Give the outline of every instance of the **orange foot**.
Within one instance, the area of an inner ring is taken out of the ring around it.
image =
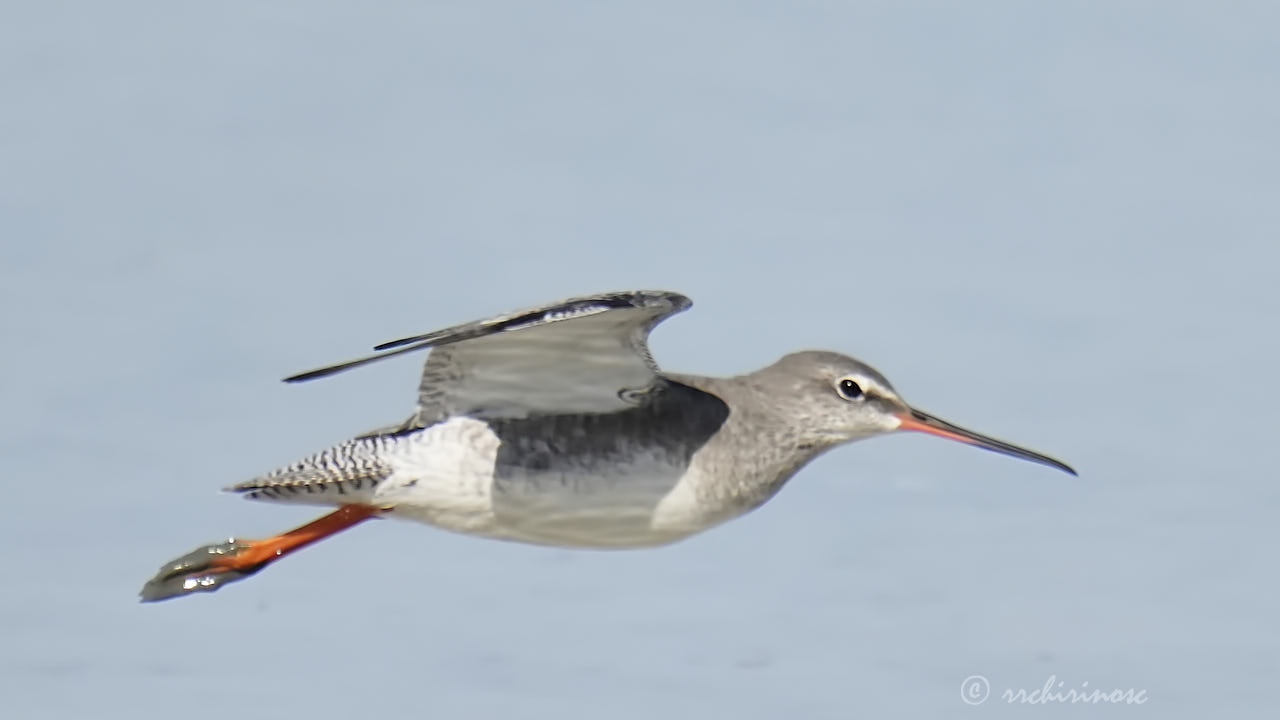
[[[237,581],[255,573],[267,565],[290,553],[362,522],[383,512],[386,508],[354,504],[345,506],[308,524],[274,537],[262,540],[238,540],[233,538],[223,543],[207,545],[164,565],[156,575],[144,585],[140,593],[142,602],[158,601],[198,592],[211,592],[226,584]]]

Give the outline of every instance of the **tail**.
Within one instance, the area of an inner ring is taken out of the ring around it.
[[[376,486],[394,472],[386,459],[397,439],[387,436],[362,436],[344,442],[262,476],[226,488],[226,490],[244,495],[249,499],[331,506],[372,502]]]

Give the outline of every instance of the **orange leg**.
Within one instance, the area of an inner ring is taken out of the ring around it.
[[[373,506],[352,504],[344,506],[332,513],[280,535],[262,540],[252,540],[238,541],[244,547],[235,553],[217,555],[210,562],[210,566],[217,569],[233,571],[254,571],[286,555],[353,526],[379,514],[382,510]]]
[[[204,546],[163,566],[158,574],[146,583],[140,594],[143,601],[157,601],[197,592],[213,591],[224,585],[244,578],[286,555],[385,512],[386,508],[357,504],[343,506],[336,511],[280,535],[262,540],[229,540],[223,543]]]

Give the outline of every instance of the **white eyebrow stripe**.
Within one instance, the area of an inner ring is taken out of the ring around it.
[[[848,377],[858,382],[862,386],[864,394],[875,396],[882,399],[886,399],[901,400],[893,390],[882,385],[872,378],[862,375],[849,375]]]

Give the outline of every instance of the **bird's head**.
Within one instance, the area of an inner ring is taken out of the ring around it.
[[[1051,466],[1074,475],[1075,471],[1065,463],[1039,453],[965,429],[916,409],[907,404],[882,374],[861,361],[834,352],[806,351],[785,356],[773,365],[754,374],[754,379],[767,390],[769,397],[779,399],[790,414],[802,414],[805,440],[821,446],[833,446],[872,436],[901,431],[921,432],[965,443],[984,449]]]

